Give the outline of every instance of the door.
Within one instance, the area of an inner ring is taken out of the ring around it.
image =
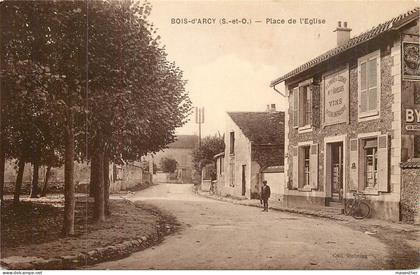
[[[331,188],[332,200],[335,201],[342,201],[343,189],[343,144],[341,143],[333,143],[331,146]]]
[[[246,190],[246,165],[242,165],[242,196],[245,196]]]

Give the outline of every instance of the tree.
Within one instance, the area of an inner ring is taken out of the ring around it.
[[[64,161],[63,156],[60,152],[64,151],[62,150],[55,150],[49,147],[46,151],[41,153],[41,157],[42,159],[41,164],[47,167],[46,169],[46,173],[45,173],[43,186],[40,197],[41,196],[42,197],[46,196],[48,189],[48,183],[51,173],[51,168],[56,167],[60,167],[62,166]]]
[[[162,167],[163,172],[168,173],[173,173],[175,172],[177,168],[177,164],[178,164],[176,160],[171,158],[162,158],[160,163],[161,169]]]
[[[23,172],[25,162],[38,163],[43,162],[40,157],[47,148],[57,150],[63,157],[65,172],[64,194],[65,198],[63,235],[74,234],[74,160],[91,160],[92,181],[95,186],[95,215],[98,220],[104,220],[105,199],[107,186],[104,182],[108,161],[120,163],[139,159],[148,152],[157,152],[174,140],[175,128],[183,125],[187,120],[191,107],[181,70],[173,63],[168,61],[164,48],[159,43],[159,37],[147,19],[152,8],[148,2],[128,1],[10,1],[0,2],[1,22],[1,64],[7,64],[1,71],[2,87],[6,87],[6,96],[14,96],[4,108],[2,105],[2,139],[11,142],[12,146],[7,155],[18,159]],[[10,114],[4,121],[3,114]]]
[[[40,141],[44,141],[45,133],[43,127],[29,127],[29,134],[22,131],[15,131],[26,127],[12,127],[25,123],[24,117],[30,118],[27,123],[35,119],[41,122],[55,123],[57,127],[48,124],[47,129],[57,129],[58,136],[52,134],[54,142],[64,140],[65,178],[65,201],[63,235],[70,235],[74,233],[74,200],[73,163],[75,155],[75,129],[74,122],[84,105],[81,93],[82,89],[80,84],[83,80],[85,65],[85,24],[86,14],[83,9],[84,3],[76,1],[45,2],[41,1],[2,1],[0,7],[2,25],[1,35],[2,61],[6,68],[2,67],[2,84],[6,84],[6,94],[15,96],[14,100],[8,99],[7,113],[18,116],[8,120],[5,127],[12,130],[4,132],[16,134],[17,139],[9,139],[12,143],[12,148],[16,148],[11,155],[19,156],[19,166],[23,168],[28,156],[31,162],[39,162],[39,152],[43,146]],[[27,74],[19,73],[17,66],[27,62],[26,67],[32,71]],[[21,102],[33,108],[16,108]],[[14,109],[20,112],[9,112]],[[42,115],[51,116],[51,119]]]
[[[201,147],[197,147],[192,154],[194,167],[197,172],[201,173],[201,171],[205,165],[210,163],[214,163],[213,157],[217,154],[224,152],[225,146],[224,137],[219,135],[212,136],[208,136],[204,138],[201,143]]]
[[[167,61],[165,50],[158,45],[159,37],[152,37],[153,30],[147,20],[151,9],[150,4],[135,1],[113,2],[103,1],[89,3],[89,34],[88,52],[89,62],[89,90],[88,105],[89,137],[88,144],[90,155],[95,156],[91,160],[92,173],[97,174],[94,170],[103,171],[105,177],[92,177],[92,185],[95,196],[97,217],[102,217],[102,202],[107,203],[109,191],[109,184],[102,182],[108,178],[107,169],[110,161],[120,163],[127,161],[139,160],[142,156],[149,152],[155,152],[161,149],[167,144],[173,141],[175,128],[182,126],[185,122],[191,106],[188,96],[184,89],[185,82],[182,78],[182,72],[174,64]],[[102,188],[106,199],[102,199]]]
[[[257,162],[259,166],[258,176],[257,178],[258,182],[256,183],[260,186],[262,179],[262,173],[267,167],[274,166],[283,165],[284,161],[283,156],[283,150],[284,146],[276,144],[265,145],[252,145],[251,159]]]

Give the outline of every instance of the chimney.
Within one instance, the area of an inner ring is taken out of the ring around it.
[[[276,111],[276,105],[275,104],[271,104],[271,111]]]
[[[276,104],[268,104],[267,107],[266,112],[276,112]]]
[[[348,22],[343,22],[343,27],[340,20],[339,22],[338,20],[338,27],[333,31],[337,33],[337,46],[341,46],[347,42],[350,38],[350,34],[352,29],[348,28],[347,23]]]

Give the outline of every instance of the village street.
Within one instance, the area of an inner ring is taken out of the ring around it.
[[[90,268],[95,269],[383,269],[390,268],[389,263],[392,249],[376,238],[335,221],[273,211],[263,214],[259,208],[237,205],[203,198],[193,193],[191,185],[161,184],[137,193],[128,198],[133,201],[143,201],[154,205],[175,215],[182,224],[180,231],[174,235],[167,236],[162,243],[154,247],[133,254],[127,258],[111,262],[102,263]]]

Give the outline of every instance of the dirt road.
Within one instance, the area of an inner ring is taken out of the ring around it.
[[[96,265],[91,269],[377,269],[386,268],[386,263],[390,256],[385,245],[375,238],[362,232],[354,230],[335,221],[279,212],[261,212],[261,209],[206,199],[193,194],[191,185],[174,185],[157,185],[131,196],[130,200],[150,203],[175,215],[182,224],[182,229],[176,234],[168,237],[158,246],[133,254],[128,258]]]

